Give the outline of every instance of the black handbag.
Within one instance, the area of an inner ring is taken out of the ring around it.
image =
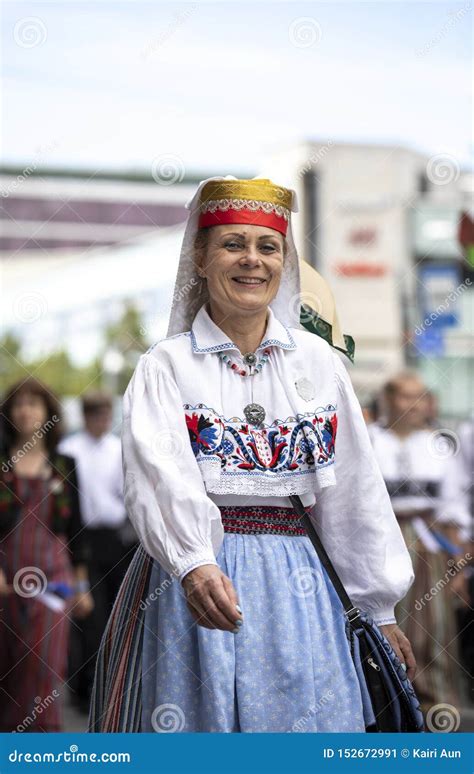
[[[412,684],[408,678],[406,672],[388,640],[369,616],[353,605],[307,513],[299,496],[291,495],[290,499],[294,508],[307,531],[322,565],[325,569],[343,606],[346,616],[346,632],[350,646],[352,658],[359,654],[376,724],[366,727],[366,732],[421,732],[425,730],[424,721],[419,702]]]

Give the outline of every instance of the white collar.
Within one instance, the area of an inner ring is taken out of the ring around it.
[[[228,349],[238,349],[237,345],[221,330],[211,318],[204,303],[200,308],[193,321],[191,329],[191,340],[193,352],[199,354],[222,351]],[[256,351],[271,346],[278,346],[286,350],[296,349],[296,344],[288,328],[277,319],[272,309],[268,307],[268,319],[265,334]]]

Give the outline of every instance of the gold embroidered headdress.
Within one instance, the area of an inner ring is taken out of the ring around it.
[[[246,179],[242,180],[228,180],[220,181],[212,180],[205,184],[201,192],[199,202],[199,228],[230,223],[243,223],[266,226],[278,231],[286,236],[293,202],[294,192],[288,189],[276,185],[267,179]]]

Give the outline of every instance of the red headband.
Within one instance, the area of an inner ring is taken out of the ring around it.
[[[262,179],[240,180],[211,181],[202,189],[200,201],[200,213],[198,223],[198,228],[235,223],[266,226],[279,232],[286,236],[290,217],[292,198],[292,192],[287,189],[275,185],[268,180]]]

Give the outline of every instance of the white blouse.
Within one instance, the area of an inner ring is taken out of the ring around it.
[[[270,357],[259,373],[243,378],[217,355],[223,353],[240,368],[247,368],[238,349],[210,317],[204,304],[196,315],[191,330],[159,341],[141,356],[124,396],[122,434],[125,502],[131,520],[147,552],[180,581],[191,569],[203,564],[214,564],[224,536],[218,505],[270,504],[291,506],[288,494],[299,494],[304,504],[314,506],[310,515],[353,602],[371,614],[378,623],[394,622],[394,605],[405,595],[413,580],[412,565],[372,448],[359,404],[343,361],[324,340],[309,332],[281,324],[270,307],[266,334],[256,351],[259,356],[267,349]],[[257,429],[246,421],[243,408],[254,401],[265,409],[264,423]]]

